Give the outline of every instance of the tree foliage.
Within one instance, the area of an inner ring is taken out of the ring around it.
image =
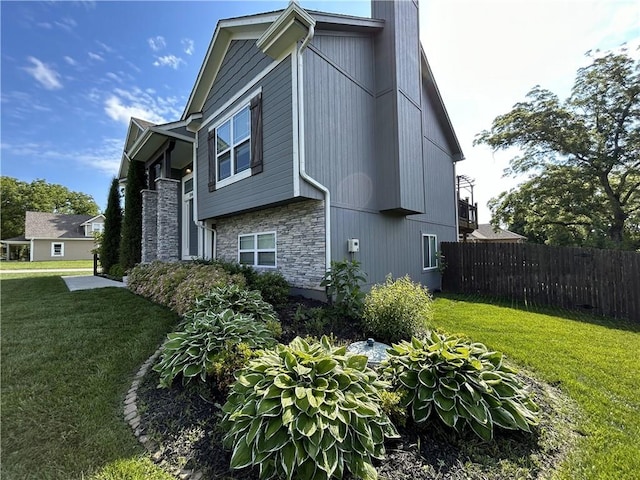
[[[528,180],[509,192],[504,192],[490,202],[494,223],[507,223],[511,230],[528,236],[530,240],[552,244],[577,245],[637,249],[640,244],[640,62],[622,49],[602,55],[588,53],[593,62],[589,66],[579,69],[569,98],[562,102],[552,92],[537,86],[527,96],[526,101],[517,103],[511,111],[495,119],[490,130],[482,131],[475,141],[498,150],[519,147],[521,154],[511,160],[507,175],[529,174]]]
[[[120,263],[125,270],[131,268],[141,261],[142,235],[142,196],[141,191],[146,188],[146,181],[145,168],[143,162],[131,161],[129,165],[125,190],[125,209],[120,250]]]
[[[71,191],[62,185],[48,183],[43,179],[38,179],[29,183],[18,180],[12,177],[2,176],[0,180],[1,202],[0,208],[1,230],[1,238],[11,238],[24,234],[25,211],[33,211],[55,213],[97,215],[99,210],[97,204],[89,194]]]
[[[119,264],[119,255],[121,234],[122,222],[122,209],[120,203],[119,183],[117,179],[113,178],[109,192],[107,207],[105,213],[105,219],[104,228],[100,250],[100,261],[104,272],[108,273],[113,265]]]

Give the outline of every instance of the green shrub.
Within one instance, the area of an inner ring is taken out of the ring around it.
[[[182,377],[183,385],[194,379],[213,385],[224,379],[226,384],[230,368],[225,366],[231,364],[237,368],[238,346],[242,344],[249,348],[262,348],[275,345],[275,341],[270,331],[265,324],[248,315],[227,309],[221,311],[213,310],[194,313],[181,325],[180,330],[169,334],[162,348],[160,361],[154,366],[154,370],[160,373],[160,386],[169,388],[177,377]]]
[[[156,261],[148,264],[139,264],[129,271],[128,288],[133,292],[160,304],[174,309],[180,313],[184,313],[195,304],[196,297],[207,293],[210,289],[220,285],[233,284],[245,286],[244,276],[229,274],[217,265],[208,265],[200,263],[186,262],[167,263]]]
[[[432,318],[432,298],[426,287],[413,281],[407,276],[393,280],[389,275],[383,285],[374,285],[364,301],[363,317],[362,319],[364,328],[377,339],[390,343],[405,339],[425,333]]]
[[[364,295],[360,286],[366,279],[366,275],[361,272],[361,263],[355,260],[349,261],[346,260],[337,262],[332,261],[330,270],[326,272],[320,285],[326,288],[329,299],[341,312],[342,314],[352,318],[359,318],[362,312]]]
[[[405,393],[403,403],[416,423],[425,422],[433,413],[446,425],[460,432],[467,424],[482,440],[491,441],[495,426],[507,429],[530,431],[530,427],[538,424],[538,408],[512,370],[503,363],[502,353],[490,351],[482,343],[474,343],[452,336],[431,332],[423,341],[412,337],[411,342],[404,341],[388,350],[389,358],[382,363],[383,378],[392,382],[395,390]]]
[[[265,271],[256,274],[248,284],[251,289],[260,291],[264,300],[269,303],[275,306],[281,305],[286,303],[288,299],[290,291],[290,285],[281,273],[277,271]]]
[[[384,458],[384,437],[397,437],[397,432],[380,407],[380,391],[387,387],[367,365],[367,356],[348,354],[345,347],[333,347],[325,336],[320,342],[310,344],[298,337],[287,346],[279,345],[273,350],[264,351],[237,374],[224,408],[223,429],[227,432],[224,438],[225,445],[232,449],[231,467],[237,469],[253,465],[260,466],[260,478],[315,479],[341,478],[349,471],[354,477],[369,479],[377,478],[372,458]]]
[[[245,285],[245,280],[243,276],[238,274],[231,275],[222,269],[213,265],[189,264],[185,277],[175,289],[169,304],[170,308],[182,316],[188,311],[193,308],[196,303],[197,298],[208,295],[212,291],[220,287],[224,288],[228,286],[232,286],[241,290]],[[232,309],[238,313],[242,313],[240,310]]]
[[[110,277],[122,278],[125,272],[123,267],[119,264],[115,264],[110,268],[108,273]]]

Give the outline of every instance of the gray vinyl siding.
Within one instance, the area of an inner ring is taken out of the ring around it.
[[[401,94],[398,97],[398,104],[399,158],[400,205],[405,209],[417,212],[424,212],[423,159],[421,119],[421,110]]]
[[[426,87],[423,86],[422,91],[422,121],[423,135],[435,144],[448,153],[451,153],[451,149],[445,136],[441,122],[436,115],[431,97],[427,94]]]
[[[210,123],[204,126],[198,133],[198,151],[197,155],[198,181],[198,216],[200,220],[233,214],[293,199],[293,146],[291,60],[288,56],[272,71],[257,84],[254,88],[262,87],[263,116],[263,172],[210,192],[208,188],[208,128],[224,117],[230,111],[243,102],[248,102],[249,98],[242,98]],[[212,104],[202,113],[205,118],[212,114],[218,106],[229,99],[225,97]],[[256,76],[251,75],[245,81],[249,81]],[[224,63],[236,64],[225,59]],[[241,49],[235,53],[240,55]]]
[[[337,36],[320,36],[315,40],[314,49],[307,50],[304,57],[305,127],[306,172],[330,189],[333,204],[357,208],[375,209],[375,164],[373,160],[375,153],[373,130],[375,115],[375,100],[366,86],[374,83],[372,41],[371,37]],[[301,185],[301,193],[309,195],[305,185]]]
[[[431,290],[440,289],[440,275],[437,270],[422,271],[422,234],[437,235],[438,244],[444,241],[455,241],[458,236],[454,225],[442,225],[396,216],[385,215],[342,208],[332,208],[331,214],[332,256],[333,260],[342,260],[349,257],[347,250],[347,238],[359,238],[361,250],[352,257],[361,262],[363,271],[367,274],[367,288],[374,284],[383,282],[389,273],[395,278],[408,274],[413,280],[426,284]]]
[[[271,64],[272,59],[264,54],[256,47],[255,40],[237,40],[231,42],[225,57],[221,65],[220,70],[203,108],[203,118],[206,118],[246,85],[255,76]]]
[[[396,18],[396,28],[401,34],[397,36],[396,51],[397,77],[397,86],[400,91],[416,104],[420,105],[420,75],[415,73],[420,71],[420,60],[418,18],[418,6],[412,1],[402,1],[395,4],[398,11]]]

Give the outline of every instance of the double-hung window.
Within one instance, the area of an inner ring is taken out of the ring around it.
[[[423,270],[429,270],[434,269],[438,267],[437,250],[437,238],[435,235],[427,234],[422,234],[422,263]]]
[[[60,242],[53,242],[51,245],[51,256],[54,257],[63,257],[64,255],[64,243]]]
[[[256,267],[276,267],[276,232],[267,232],[265,233],[239,235],[238,262],[244,265],[248,265]]]
[[[251,135],[250,112],[249,104],[240,110],[215,128],[216,148],[216,182],[219,187],[231,182],[250,175],[251,157]]]

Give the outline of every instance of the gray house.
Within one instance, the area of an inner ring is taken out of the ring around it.
[[[419,39],[417,1],[372,1],[372,19],[303,10],[296,2],[284,10],[219,21],[181,120],[160,126],[132,119],[126,141],[120,175],[124,182],[129,161],[145,162],[150,189],[143,191],[143,261],[214,257],[279,271],[296,287],[311,293],[320,289],[319,283],[331,260],[359,259],[370,283],[382,282],[387,274],[408,275],[433,289],[440,287],[436,253],[441,241],[457,241],[457,200],[455,190],[455,162],[464,159]]]

